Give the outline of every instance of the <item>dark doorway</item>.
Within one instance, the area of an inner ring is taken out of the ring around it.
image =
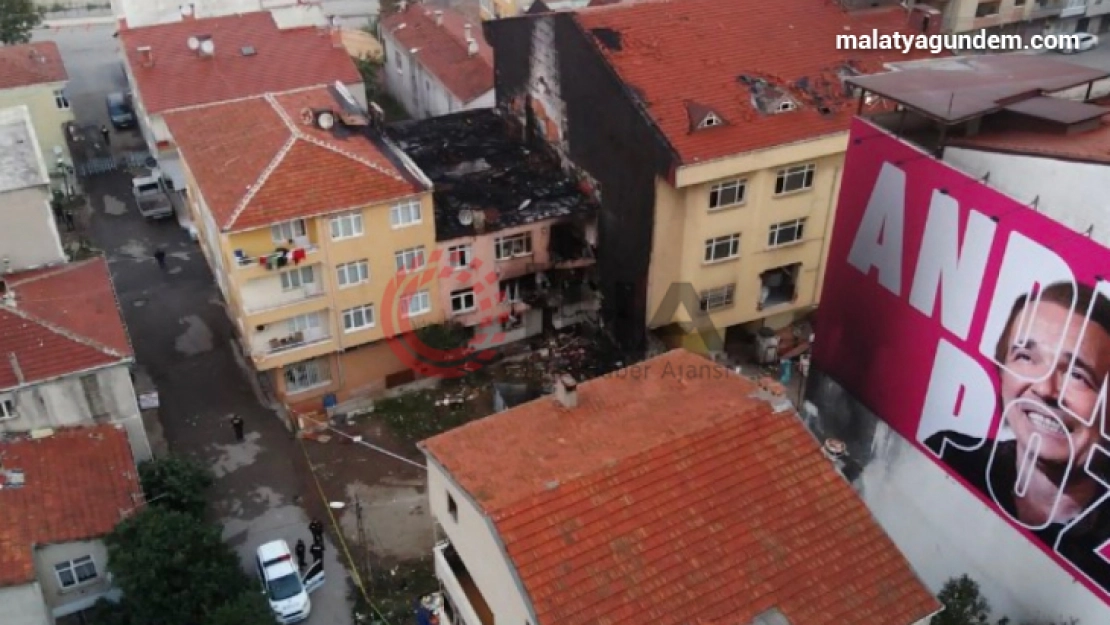
[[[1077,24],[1076,31],[1078,33],[1087,33],[1090,26],[1090,18],[1084,17],[1079,20]]]

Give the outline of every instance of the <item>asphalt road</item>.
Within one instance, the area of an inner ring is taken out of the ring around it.
[[[302,452],[273,412],[261,405],[231,348],[232,326],[210,272],[197,246],[173,220],[160,223],[145,223],[130,201],[130,180],[121,172],[82,179],[93,213],[89,235],[94,245],[106,253],[139,366],[148,370],[160,393],[162,425],[171,452],[195,457],[211,467],[217,477],[212,499],[213,512],[225,528],[224,537],[237,549],[247,573],[254,574],[253,553],[259,544],[281,537],[293,544],[299,538],[309,539],[307,514],[301,504],[302,480],[297,461]],[[57,40],[71,78],[71,103],[80,122],[106,122],[105,93],[121,88],[123,79],[110,25],[43,31],[37,34]],[[313,594],[313,613],[307,625],[346,625],[352,622],[346,575],[333,543],[326,543],[325,566],[328,582]],[[133,132],[113,133],[112,149],[141,149],[141,138]],[[246,420],[246,442],[235,442],[229,419],[234,413]],[[159,248],[167,252],[167,271],[160,270],[152,255]]]

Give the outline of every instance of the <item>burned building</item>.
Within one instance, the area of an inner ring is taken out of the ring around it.
[[[599,303],[594,272],[598,204],[583,181],[566,169],[553,149],[543,141],[530,140],[521,122],[495,109],[482,109],[389,126],[388,134],[433,183],[438,264],[453,268],[440,274],[441,301],[450,321],[484,334],[500,345],[595,318]]]

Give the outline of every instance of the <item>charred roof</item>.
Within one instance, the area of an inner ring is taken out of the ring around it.
[[[483,233],[564,216],[591,216],[596,214],[599,205],[583,189],[578,180],[564,170],[557,155],[545,144],[524,142],[525,133],[519,122],[496,109],[481,109],[421,120],[402,122],[390,126],[386,132],[433,182],[437,241],[476,235],[475,223],[483,223]],[[474,218],[475,213],[481,213],[481,219]]]

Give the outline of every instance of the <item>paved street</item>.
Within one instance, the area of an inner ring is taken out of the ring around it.
[[[301,504],[303,455],[299,447],[272,412],[261,405],[231,351],[232,330],[210,272],[197,247],[174,221],[144,223],[129,199],[130,183],[124,173],[114,173],[83,180],[93,212],[90,236],[94,245],[106,252],[139,364],[150,373],[160,393],[162,423],[171,451],[199,458],[217,474],[212,507],[225,528],[225,537],[240,553],[245,569],[253,575],[253,550],[262,542],[281,537],[293,544],[297,538],[309,538],[306,512]],[[71,78],[71,100],[80,121],[100,123],[105,120],[104,94],[121,87],[122,79],[110,26],[91,26],[39,32],[58,41]],[[335,546],[328,541],[325,554],[328,582],[313,595],[313,613],[308,625],[344,625],[352,621],[346,577]],[[112,149],[138,149],[141,143],[136,132],[113,133]],[[235,443],[228,414],[242,415],[249,435],[244,443]],[[161,271],[151,255],[159,247],[167,252],[168,271]]]

